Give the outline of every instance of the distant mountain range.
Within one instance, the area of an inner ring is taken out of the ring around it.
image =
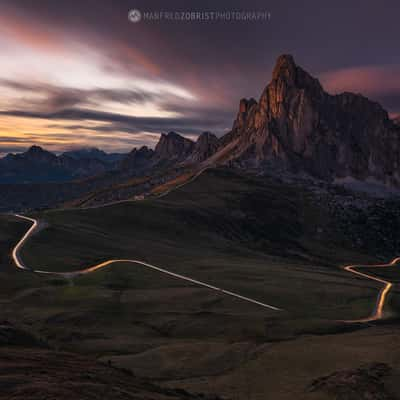
[[[9,154],[0,160],[0,183],[30,183],[63,182],[96,176],[112,171],[119,172],[124,175],[136,175],[162,167],[169,167],[179,164],[188,164],[199,163],[205,160],[217,150],[218,138],[214,135],[208,132],[201,134],[196,143],[174,132],[166,134],[162,134],[154,150],[144,146],[138,149],[134,148],[129,154],[112,153],[110,154],[95,148],[70,151],[57,155],[38,146],[32,146],[25,152],[17,154]]]
[[[0,183],[26,183],[63,182],[90,176],[98,175],[117,168],[119,162],[123,157],[123,155],[117,154],[108,154],[97,149],[81,150],[67,152],[58,156],[38,146],[33,146],[25,152],[17,154],[9,154],[0,160]]]
[[[25,153],[8,155],[0,160],[0,183],[56,183],[74,181],[73,191],[64,185],[60,193],[53,194],[55,199],[73,198],[85,193],[101,190],[101,202],[106,202],[109,197],[121,199],[131,196],[141,190],[148,191],[151,187],[150,182],[163,182],[189,170],[194,171],[207,167],[220,165],[252,171],[273,172],[285,170],[295,173],[305,173],[313,177],[331,182],[337,179],[350,178],[362,181],[378,182],[395,187],[400,187],[400,119],[391,120],[385,110],[378,104],[358,94],[346,93],[331,95],[325,92],[318,80],[296,65],[292,56],[283,54],[278,59],[270,82],[264,90],[258,102],[254,99],[240,99],[238,113],[231,130],[220,138],[209,132],[203,132],[195,142],[174,132],[162,134],[154,150],[147,147],[136,148],[126,154],[109,154],[97,149],[85,149],[66,152],[58,156],[35,145]],[[140,187],[133,187],[132,178],[142,177]]]

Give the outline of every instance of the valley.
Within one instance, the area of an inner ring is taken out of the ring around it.
[[[84,363],[102,362],[106,368],[121,368],[162,387],[182,388],[192,393],[218,394],[230,398],[251,396],[256,399],[272,394],[281,398],[325,399],[323,390],[314,388],[314,381],[342,369],[371,368],[374,361],[390,365],[381,379],[390,390],[396,390],[397,353],[396,340],[396,317],[399,304],[397,287],[392,290],[385,306],[385,319],[380,323],[349,323],[342,320],[357,320],[372,313],[381,284],[357,277],[339,267],[351,259],[361,263],[373,263],[374,256],[341,247],[340,235],[329,224],[329,214],[325,215],[324,239],[320,237],[306,209],[310,194],[289,185],[223,170],[206,170],[198,178],[160,198],[89,209],[51,210],[33,214],[44,224],[20,249],[24,264],[48,271],[75,271],[110,258],[135,258],[256,299],[278,305],[284,311],[278,312],[251,304],[141,266],[120,262],[87,274],[66,276],[42,275],[16,269],[9,257],[3,255],[1,273],[7,285],[2,291],[3,317],[9,324],[28,331],[52,349],[77,353],[89,358]],[[12,216],[1,216],[2,248],[11,250],[32,224]],[[33,345],[24,343],[36,357],[52,357]],[[257,209],[254,195],[270,206],[262,213]],[[321,362],[320,353],[327,345],[335,350]],[[259,217],[250,225],[252,209]],[[372,343],[376,344],[374,353],[366,350]],[[291,209],[293,214],[285,223],[285,216]],[[386,341],[384,346],[376,346],[380,340]],[[304,213],[298,214],[300,201]],[[377,268],[368,272],[377,275]]]

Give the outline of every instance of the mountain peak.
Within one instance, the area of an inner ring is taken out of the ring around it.
[[[26,152],[21,154],[21,155],[24,159],[29,160],[40,162],[49,162],[53,161],[57,159],[56,155],[46,150],[39,146],[35,145],[32,145]]]
[[[279,56],[276,62],[273,72],[273,80],[281,78],[279,77],[284,77],[287,79],[293,79],[295,78],[297,66],[292,55],[285,54],[280,56]]]
[[[166,134],[162,133],[162,136],[169,138],[175,138],[179,139],[184,137],[182,136],[177,133],[173,131],[171,131]]]
[[[318,79],[315,78],[296,64],[292,55],[285,54],[278,57],[272,76],[272,81],[270,85],[274,86],[279,91],[286,90],[283,88],[290,88],[295,87],[299,89],[304,89],[311,93],[313,97],[320,97],[321,93],[323,89]]]
[[[296,171],[304,171],[319,178],[330,180],[348,177],[364,180],[373,179],[392,185],[400,186],[400,177],[398,149],[400,145],[400,129],[396,122],[389,120],[387,112],[378,104],[358,94],[348,93],[333,96],[324,91],[319,81],[295,63],[294,59],[290,54],[278,57],[271,81],[264,90],[258,103],[242,99],[240,103],[239,112],[232,129],[221,140],[221,145],[214,159],[223,162],[235,162],[241,166],[257,166],[274,165]]]
[[[212,133],[208,131],[204,131],[206,132],[203,132],[199,135],[197,140],[196,143],[199,142],[212,139],[212,140],[217,137]]]
[[[194,146],[194,142],[172,131],[167,134],[162,133],[160,139],[155,148],[155,153],[159,159],[183,159],[192,151]]]
[[[46,151],[41,147],[37,145],[32,145],[26,152],[26,153],[35,154],[35,153],[37,154],[46,152],[48,151]]]
[[[122,159],[119,165],[120,169],[133,172],[136,171],[141,170],[151,165],[152,165],[151,160],[154,154],[154,151],[146,146],[143,146],[139,148],[135,148]]]

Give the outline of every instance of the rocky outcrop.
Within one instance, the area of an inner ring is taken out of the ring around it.
[[[309,392],[323,392],[339,400],[361,400],[365,399],[374,400],[395,400],[396,396],[394,396],[385,389],[384,378],[391,374],[391,369],[387,364],[381,363],[371,363],[354,370],[346,370],[333,373],[331,375],[314,380],[309,388]]]
[[[136,172],[147,168],[152,165],[152,159],[154,155],[154,151],[146,146],[142,146],[140,149],[134,148],[121,162],[119,168],[125,171]]]
[[[160,138],[156,146],[154,151],[144,146],[139,149],[133,149],[120,163],[119,168],[126,172],[137,173],[156,168],[171,167],[180,165],[195,164],[201,163],[215,153],[219,146],[219,140],[216,136],[209,132],[205,132],[200,135],[195,143],[194,142],[174,132],[170,132],[167,134],[161,134]]]
[[[233,126],[233,130],[237,131],[243,129],[247,122],[247,119],[253,107],[255,107],[257,104],[256,100],[252,98],[250,99],[246,99],[244,98],[240,100],[238,114]]]
[[[170,132],[167,134],[162,133],[160,139],[155,148],[155,157],[160,160],[175,161],[182,161],[188,157],[192,152],[195,146],[194,142],[174,132]]]
[[[319,178],[331,180],[350,176],[360,180],[371,179],[394,185],[400,185],[400,129],[388,116],[387,112],[378,104],[360,95],[348,93],[332,96],[324,91],[319,81],[295,64],[292,56],[284,55],[279,57],[273,72],[272,80],[262,93],[258,103],[253,99],[240,101],[239,111],[231,132],[221,139],[222,146],[212,161],[219,161],[218,154],[223,154],[220,160],[242,166],[262,166],[268,164],[278,164],[295,171],[304,171]],[[231,147],[228,158],[224,149],[227,145]]]
[[[209,132],[203,132],[198,138],[194,146],[192,153],[188,156],[187,161],[194,163],[198,163],[202,162],[214,154],[217,150],[219,146],[219,141],[217,137],[213,134]]]

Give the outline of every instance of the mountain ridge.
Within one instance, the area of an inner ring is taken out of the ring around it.
[[[348,176],[362,180],[372,178],[396,186],[400,186],[400,177],[399,170],[400,130],[380,105],[361,95],[350,93],[331,95],[324,91],[318,80],[296,65],[292,56],[283,54],[278,59],[272,75],[272,80],[265,88],[258,102],[253,99],[240,101],[239,112],[231,130],[221,140],[223,145],[218,152],[222,152],[229,144],[232,148],[227,159],[216,154],[213,158],[214,164],[232,162],[241,167],[248,165],[260,167],[266,162],[278,163],[295,172],[304,171],[316,177],[331,181]]]
[[[68,156],[75,159],[97,159],[104,162],[109,163],[118,162],[127,155],[123,153],[108,153],[95,147],[90,148],[83,148],[74,150],[70,150],[62,153],[62,155]]]
[[[25,153],[7,156],[0,160],[0,183],[15,184],[9,187],[3,186],[5,192],[14,191],[14,195],[4,195],[1,204],[2,209],[26,207],[50,207],[77,199],[73,204],[89,204],[79,200],[90,198],[90,204],[97,205],[126,199],[141,195],[146,196],[165,187],[172,188],[175,182],[183,182],[205,168],[223,166],[261,175],[270,174],[297,180],[306,184],[314,179],[331,183],[352,182],[367,185],[390,189],[391,194],[396,194],[400,184],[400,127],[397,120],[391,120],[381,105],[361,95],[346,92],[334,95],[325,92],[319,81],[296,64],[292,56],[284,55],[278,58],[270,83],[263,90],[258,101],[253,98],[240,100],[238,111],[231,130],[219,138],[209,132],[204,132],[194,141],[175,132],[163,133],[154,149],[144,146],[134,149],[116,162],[106,163],[96,158],[85,158],[88,154],[95,157],[106,154],[100,150],[78,151],[73,158],[67,152],[58,156],[34,146]],[[40,189],[36,186],[38,194],[32,195],[32,185],[41,183]],[[18,183],[31,183],[25,189]],[[58,182],[62,187],[47,185]]]
[[[44,149],[40,146],[34,145],[29,148],[26,152],[15,154],[9,154],[0,160],[0,183],[25,183],[48,182],[61,182],[101,174],[114,167],[112,165],[96,158],[74,158],[65,154],[57,155]]]

